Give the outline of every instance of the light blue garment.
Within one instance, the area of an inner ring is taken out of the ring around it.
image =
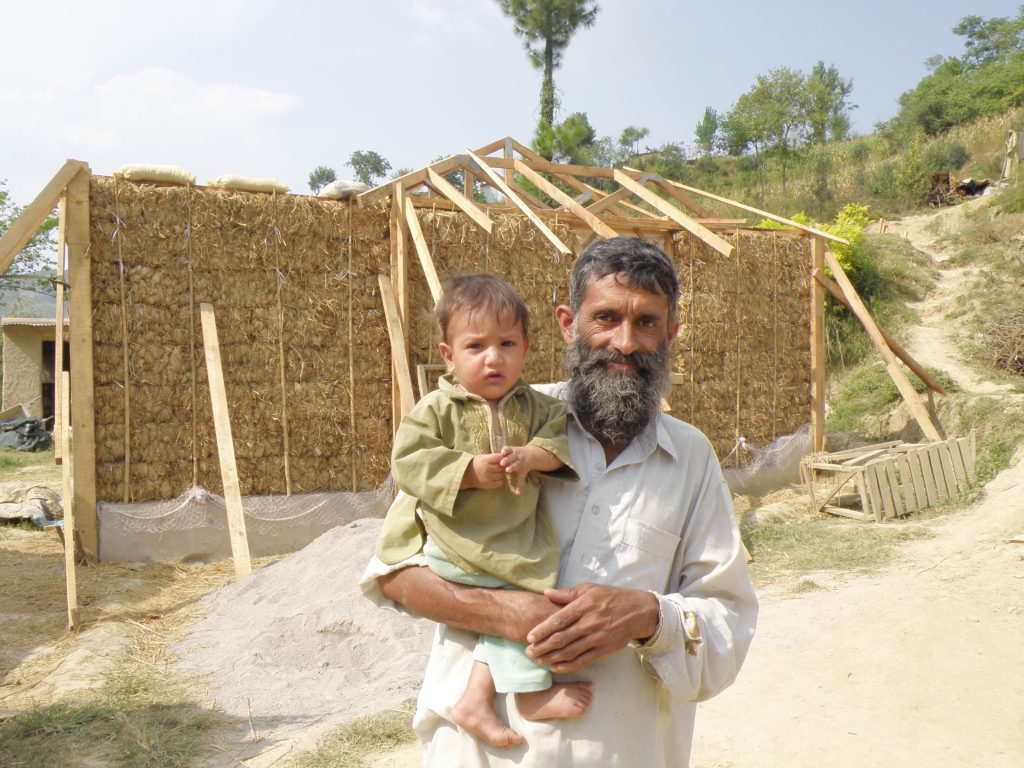
[[[488,664],[497,693],[513,693],[543,691],[552,686],[551,672],[527,656],[524,644],[500,636],[480,635],[476,644],[473,659]],[[428,536],[423,548],[423,553],[431,570],[445,580],[471,586],[491,588],[515,588],[497,577],[485,573],[470,574],[451,562],[434,542]]]

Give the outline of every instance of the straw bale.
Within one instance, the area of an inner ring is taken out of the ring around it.
[[[361,208],[349,202],[203,188],[150,187],[94,176],[91,193],[94,343],[98,498],[121,499],[126,445],[132,446],[131,497],[136,500],[172,498],[196,482],[216,492],[222,492],[197,305],[209,301],[215,309],[242,493],[284,493],[284,408],[287,400],[292,490],[370,490],[387,475],[393,427],[389,338],[376,278],[390,271],[389,204]],[[683,283],[679,341],[674,350],[673,369],[684,376],[667,396],[674,414],[704,428],[720,452],[727,453],[739,433],[754,442],[790,431],[807,419],[809,305],[806,242],[766,232],[729,234],[740,255],[727,259],[686,233],[675,235],[673,254]],[[552,309],[566,301],[570,263],[518,212],[493,212],[494,230],[488,236],[459,211],[420,208],[416,210],[439,276],[483,269],[512,281],[531,311],[531,349],[524,376],[537,382],[561,379],[564,345]],[[439,363],[438,332],[430,317],[432,301],[413,249],[409,247],[410,363]],[[568,223],[552,219],[551,229],[568,244],[576,242]],[[125,435],[124,384],[130,391],[131,435]]]

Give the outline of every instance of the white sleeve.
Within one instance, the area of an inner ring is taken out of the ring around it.
[[[722,691],[735,680],[752,640],[758,612],[757,600],[747,572],[745,555],[732,509],[731,499],[716,459],[712,453],[705,477],[682,535],[682,572],[677,592],[659,595],[660,621],[658,632],[644,644],[636,646],[644,668],[665,685],[673,697],[685,701],[703,701]]]

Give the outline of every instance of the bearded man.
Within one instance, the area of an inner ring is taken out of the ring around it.
[[[537,388],[567,401],[570,450],[580,480],[543,479],[561,548],[558,588],[541,594],[469,587],[442,580],[415,558],[391,567],[373,559],[362,582],[365,593],[381,605],[396,605],[439,622],[414,721],[428,768],[536,768],[628,766],[683,768],[688,765],[696,705],[733,683],[753,636],[758,611],[728,493],[713,448],[699,430],[659,411],[669,377],[669,348],[677,334],[678,276],[664,251],[649,242],[632,238],[614,238],[593,243],[574,264],[568,306],[558,306],[556,317],[569,348],[566,357],[567,382]],[[589,680],[595,685],[591,708],[579,719],[537,722],[520,717],[512,695],[497,697],[495,710],[526,743],[503,751],[483,743],[451,722],[451,711],[469,676],[477,633],[500,635],[528,643],[527,654],[553,671],[556,681]]]

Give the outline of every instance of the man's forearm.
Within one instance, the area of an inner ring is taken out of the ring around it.
[[[378,577],[378,583],[385,596],[419,615],[437,622],[483,634],[502,636],[524,643],[527,633],[559,608],[543,596],[519,590],[472,587],[444,580],[424,566],[412,566]]]

